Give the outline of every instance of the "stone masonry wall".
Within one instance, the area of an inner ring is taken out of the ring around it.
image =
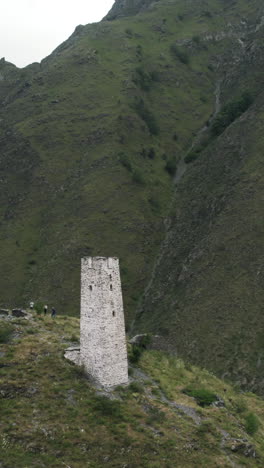
[[[116,385],[128,383],[128,368],[124,316],[123,305],[119,267],[119,258],[91,257],[82,258],[81,275],[81,333],[80,337],[81,361],[84,365],[86,370],[97,382],[106,387]]]

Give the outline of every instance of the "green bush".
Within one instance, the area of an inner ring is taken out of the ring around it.
[[[40,302],[37,302],[34,306],[34,308],[38,315],[42,314],[43,313],[44,303]]]
[[[188,65],[190,62],[190,58],[188,54],[185,50],[180,49],[177,45],[173,44],[172,44],[170,48],[172,55],[180,60],[183,64]]]
[[[160,207],[161,207],[159,199],[153,196],[154,197],[149,198],[148,201],[153,208],[154,210],[159,211]]]
[[[136,50],[136,54],[139,60],[140,62],[142,58],[143,49],[141,45],[137,45]]]
[[[136,70],[136,75],[133,81],[137,85],[144,91],[149,91],[151,87],[152,83],[152,77],[148,72],[144,71],[143,67],[137,67]]]
[[[129,361],[134,364],[138,363],[139,360],[144,350],[140,347],[136,345],[132,345],[132,347],[128,355]]]
[[[134,108],[138,115],[146,124],[149,130],[150,134],[154,135],[158,135],[159,131],[159,128],[156,121],[155,117],[151,111],[147,108],[143,100],[142,99],[135,103]]]
[[[154,159],[155,157],[155,150],[153,147],[149,149],[148,154],[147,154],[150,159]]]
[[[212,18],[213,16],[211,12],[207,10],[208,11],[204,11],[203,13],[203,17],[204,16],[208,18]]]
[[[210,406],[213,402],[217,400],[217,396],[212,392],[208,390],[203,388],[199,389],[195,389],[187,387],[188,388],[183,389],[183,393],[194,398],[200,406],[204,407],[206,406]]]
[[[133,36],[133,32],[130,28],[126,28],[125,31],[126,35],[130,38]]]
[[[191,151],[185,156],[184,160],[186,164],[188,164],[192,162],[198,158],[199,154],[199,152],[197,151]]]
[[[6,343],[10,340],[13,330],[13,328],[10,324],[2,323],[0,325],[0,342],[1,344]]]
[[[255,414],[254,413],[250,413],[246,416],[245,421],[245,429],[248,434],[253,435],[256,433],[259,428],[260,424],[259,420]]]
[[[129,160],[128,155],[127,157],[124,153],[120,153],[119,156],[119,160],[120,162],[123,166],[124,167],[130,172],[134,171],[133,170],[132,165]]]
[[[138,382],[131,382],[129,386],[129,390],[133,393],[143,393],[144,391],[144,387]]]
[[[200,44],[201,40],[200,36],[198,35],[194,35],[192,38],[193,42],[197,43],[195,44]]]
[[[97,396],[94,403],[93,408],[104,416],[111,417],[112,419],[116,419],[121,420],[123,415],[122,414],[122,410],[120,402],[115,400],[114,401],[104,396]]]
[[[132,180],[136,183],[142,185],[144,185],[145,181],[142,173],[139,169],[135,169],[132,175]]]
[[[177,168],[177,164],[175,158],[171,158],[166,162],[165,169],[172,177],[175,173]]]
[[[254,100],[252,95],[248,92],[244,92],[241,97],[225,105],[215,118],[211,126],[211,132],[214,136],[218,136],[236,119],[250,107]]]
[[[141,343],[139,344],[132,344],[132,345],[129,350],[128,356],[131,363],[137,363],[139,360],[142,354],[150,343],[151,343],[151,337],[150,335],[146,335],[141,339]]]

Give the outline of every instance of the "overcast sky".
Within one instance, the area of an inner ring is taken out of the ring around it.
[[[0,12],[0,58],[5,57],[6,60],[13,63],[19,67],[23,67],[33,62],[39,61],[48,55],[61,43],[69,37],[77,25],[90,23],[100,21],[110,9],[115,0],[0,0],[1,9]]]

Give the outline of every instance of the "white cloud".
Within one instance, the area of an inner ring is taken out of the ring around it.
[[[46,56],[50,54],[56,47],[70,36],[78,24],[86,24],[99,21],[106,15],[115,0],[22,0],[0,0],[1,7],[0,22],[0,56],[20,67],[25,66],[33,62],[42,60]]]

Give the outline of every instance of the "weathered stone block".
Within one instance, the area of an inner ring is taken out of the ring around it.
[[[13,309],[12,312],[12,316],[15,317],[24,317],[28,314],[20,309]]]

